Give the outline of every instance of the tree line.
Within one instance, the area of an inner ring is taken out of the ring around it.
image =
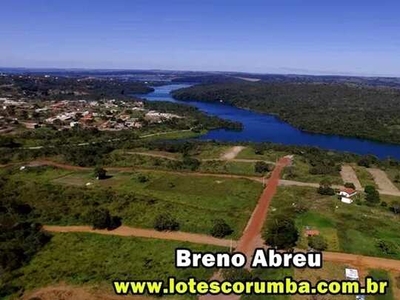
[[[302,130],[316,133],[333,134],[363,138],[392,143],[400,143],[400,133],[398,129],[400,125],[400,91],[396,89],[364,87],[355,85],[327,83],[302,83],[228,82],[230,83],[208,84],[198,85],[173,91],[173,97],[180,100],[194,100],[212,102],[222,101],[230,105],[275,115],[285,121]]]

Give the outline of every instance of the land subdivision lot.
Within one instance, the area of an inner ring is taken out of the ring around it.
[[[353,164],[352,167],[354,170],[363,188],[364,187],[368,185],[378,188],[378,187],[373,177],[370,172],[368,172],[367,168]]]
[[[386,208],[380,206],[370,207],[366,205],[346,204],[340,202],[336,196],[323,196],[316,193],[316,188],[300,187],[291,187],[279,187],[278,192],[273,199],[268,219],[280,214],[290,218],[293,217],[300,232],[300,239],[297,245],[301,248],[307,248],[307,238],[305,235],[306,228],[314,229],[319,231],[321,235],[325,237],[328,242],[328,251],[335,251],[399,259],[400,257],[400,234],[398,230],[399,217]],[[383,196],[381,200],[389,203],[398,197]]]
[[[280,158],[291,153],[288,152],[279,151],[271,150],[266,150],[261,154],[256,154],[254,148],[250,146],[243,148],[243,150],[235,157],[238,159],[248,159],[259,160],[275,162]]]
[[[85,225],[85,216],[94,206],[108,209],[114,215],[120,216],[124,225],[147,228],[153,228],[156,215],[169,213],[179,222],[181,231],[209,234],[215,219],[222,219],[233,228],[232,238],[239,238],[257,202],[262,190],[262,184],[248,179],[221,178],[209,176],[188,176],[184,174],[173,174],[160,171],[126,172],[109,172],[111,178],[97,181],[91,171],[69,171],[48,167],[40,167],[40,170],[18,171],[12,176],[13,181],[22,183],[19,188],[22,197],[38,211],[40,223],[51,225]]]
[[[353,183],[355,186],[356,190],[362,190],[362,186],[357,176],[357,175],[351,165],[343,165],[341,169],[341,173],[342,179],[344,183]]]
[[[400,195],[400,191],[398,189],[391,181],[388,177],[386,173],[382,170],[374,168],[367,168],[368,171],[372,176],[375,182],[379,189],[380,190],[388,194]]]
[[[160,240],[107,236],[85,233],[60,233],[54,235],[51,241],[32,260],[28,265],[22,268],[21,272],[22,276],[16,279],[14,283],[29,291],[35,288],[64,283],[72,285],[82,285],[104,287],[112,294],[112,280],[137,279],[143,279],[166,280],[170,275],[182,280],[192,276],[205,280],[210,277],[214,269],[198,268],[176,269],[174,265],[176,248],[188,248],[193,251],[214,252],[227,250],[226,248]],[[179,299],[196,299],[192,296],[186,296]]]
[[[302,157],[298,156],[294,156],[293,162],[292,166],[287,167],[284,172],[282,179],[292,180],[295,181],[315,183],[319,184],[323,180],[329,180],[332,184],[337,185],[342,185],[343,183],[342,178],[339,171],[338,171],[333,174],[317,174],[315,175],[310,173],[310,169],[312,166]]]

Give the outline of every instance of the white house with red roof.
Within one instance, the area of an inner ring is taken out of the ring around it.
[[[345,188],[341,190],[340,191],[338,195],[341,197],[341,202],[349,204],[350,204],[354,201],[351,198],[357,194],[357,191],[355,189],[351,188]]]

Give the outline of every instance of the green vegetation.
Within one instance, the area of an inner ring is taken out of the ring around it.
[[[2,85],[0,85],[0,94],[4,93],[8,95],[12,95],[16,97],[25,97],[31,99],[40,99],[59,100],[70,99],[74,100],[78,97],[84,97],[88,99],[98,100],[106,97],[113,98],[128,98],[130,94],[145,94],[155,90],[140,82],[121,80],[112,80],[93,78],[76,78],[60,76],[55,77],[33,76],[26,76],[12,75],[10,76],[1,78]]]
[[[168,276],[175,276],[179,279],[186,279],[191,276],[204,280],[210,278],[215,269],[196,268],[178,269],[174,267],[174,256],[175,248],[189,248],[194,251],[214,252],[226,250],[225,248],[190,244],[182,242],[165,241],[149,239],[131,238],[80,233],[65,233],[61,234],[55,234],[50,243],[25,267],[21,271],[21,276],[17,279],[13,283],[27,290],[48,285],[64,282],[77,285],[82,284],[107,286],[111,290],[110,281],[133,278],[142,279],[155,279],[166,280]]]
[[[298,247],[307,248],[308,242],[305,232],[306,228],[311,228],[319,231],[321,235],[325,238],[328,244],[327,250],[337,251],[382,257],[400,258],[400,234],[397,227],[398,221],[398,215],[394,214],[388,207],[366,205],[366,201],[360,201],[360,205],[354,204],[345,204],[339,201],[336,196],[323,196],[318,194],[315,189],[302,187],[280,187],[271,204],[271,208],[269,214],[269,219],[283,217],[287,219],[294,219],[297,227],[300,232],[300,238],[297,244]],[[382,196],[382,199],[388,203],[392,203],[397,197]]]
[[[14,279],[18,277],[18,269],[27,264],[42,247],[50,241],[50,236],[41,231],[41,224],[33,222],[35,211],[30,205],[16,200],[10,201],[0,196],[0,261],[0,299],[19,290],[19,286],[11,283]],[[6,184],[6,178],[0,178],[0,190],[2,190]]]
[[[393,283],[388,272],[384,270],[380,270],[375,269],[371,270],[370,270],[369,274],[367,275],[372,277],[376,280],[384,280],[389,281],[389,285],[387,291],[385,295],[379,295],[371,296],[371,299],[380,300],[394,300],[393,289],[392,285]]]
[[[294,268],[256,268],[258,269],[253,269],[251,274],[253,279],[259,279],[268,281],[277,280],[282,280],[286,277],[293,277],[294,273]],[[292,298],[291,296],[285,295],[244,295],[240,298],[243,300],[254,300],[252,299],[261,300],[287,300]]]
[[[218,219],[214,220],[214,225],[209,233],[213,236],[218,238],[222,238],[228,235],[232,234],[233,231],[231,227],[222,219]]]
[[[320,186],[318,187],[317,192],[321,195],[335,195],[335,191],[331,186],[331,182],[329,180],[325,179],[320,182]]]
[[[367,170],[365,167],[359,166],[353,166],[353,168],[360,182],[363,187],[368,186],[373,186],[377,188],[377,186],[372,176]]]
[[[399,111],[400,92],[396,89],[382,88],[371,88],[341,84],[287,83],[240,82],[236,83],[207,84],[194,86],[174,91],[173,96],[180,100],[194,100],[216,102],[221,100],[235,106],[276,115],[281,119],[288,122],[298,128],[316,133],[335,134],[365,138],[392,143],[400,143],[400,134],[397,129],[400,124]]]
[[[261,184],[245,179],[235,179],[191,176],[149,171],[143,172],[113,172],[109,170],[110,178],[98,181],[94,180],[92,171],[70,172],[47,167],[34,167],[21,171],[15,170],[7,176],[8,180],[2,191],[2,195],[9,199],[20,199],[35,207],[37,220],[44,224],[66,225],[91,224],[86,217],[93,209],[107,209],[112,216],[118,216],[122,218],[122,223],[126,225],[149,228],[153,228],[156,217],[161,214],[169,213],[180,225],[180,230],[208,234],[213,226],[215,217],[224,219],[233,229],[232,237],[237,238],[241,234],[262,190]]]
[[[179,224],[174,217],[173,217],[168,213],[164,213],[166,214],[161,214],[156,217],[154,223],[154,229],[158,230],[159,231],[175,231],[179,230]]]
[[[365,200],[371,205],[375,205],[380,203],[380,195],[377,189],[373,186],[366,186],[365,189]]]
[[[319,235],[314,235],[316,236],[312,236],[308,237],[308,244],[310,248],[320,251],[323,251],[327,249],[328,248],[328,244],[326,240],[323,236]]]
[[[278,249],[290,249],[294,248],[299,237],[299,233],[297,229],[293,220],[289,218],[279,217],[275,217],[268,221],[267,227],[264,233],[263,237],[267,245],[271,247],[275,247]]]

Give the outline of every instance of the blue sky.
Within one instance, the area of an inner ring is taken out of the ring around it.
[[[338,0],[334,1],[294,0],[235,1],[207,0],[152,0],[78,0],[2,0],[0,12],[0,66],[7,67],[115,68],[241,71],[265,73],[355,74],[362,75],[389,75],[400,76],[400,1],[378,1]]]

